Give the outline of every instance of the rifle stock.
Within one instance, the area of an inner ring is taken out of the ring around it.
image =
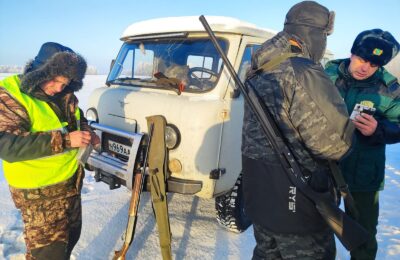
[[[141,193],[140,184],[144,178],[144,177],[142,173],[136,173],[135,176],[134,182],[134,186],[132,191],[132,195],[130,203],[128,221],[126,230],[125,235],[124,243],[121,249],[117,251],[115,251],[115,256],[112,258],[115,260],[124,260],[127,252],[130,246],[133,241],[136,225],[137,219],[137,213],[139,202],[140,195]]]
[[[354,249],[366,241],[368,234],[362,226],[351,218],[336,206],[327,202],[319,203],[315,205],[318,211],[335,234],[336,236],[346,249],[350,251]]]
[[[126,229],[125,234],[124,242],[120,250],[116,251],[114,255],[113,260],[125,260],[125,257],[128,250],[133,241],[136,226],[138,210],[140,199],[141,191],[142,193],[145,177],[146,168],[147,166],[148,150],[150,146],[153,129],[153,125],[150,125],[149,131],[147,148],[141,169],[135,172],[134,185],[132,191],[132,193],[128,215],[128,221]]]
[[[347,250],[352,250],[365,242],[368,238],[368,234],[366,230],[354,220],[347,215],[339,208],[326,198],[325,194],[313,191],[303,176],[299,166],[285,142],[280,131],[268,109],[259,99],[252,87],[242,83],[230,62],[220,46],[205,17],[202,14],[199,19],[210,37],[213,44],[220,55],[230,74],[243,95],[245,100],[256,116],[269,142],[278,155],[278,157],[288,177],[293,184],[300,189],[301,192],[316,205],[316,208],[326,222]]]

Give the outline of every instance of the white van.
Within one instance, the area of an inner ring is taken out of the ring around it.
[[[107,86],[95,90],[90,97],[89,108],[86,114],[89,119],[98,123],[94,124],[102,139],[102,149],[91,153],[87,167],[95,170],[96,180],[108,183],[111,189],[125,186],[132,190],[133,174],[133,166],[141,137],[147,130],[146,116],[163,115],[167,121],[166,139],[169,159],[169,176],[167,180],[168,191],[194,195],[204,198],[216,198],[217,220],[232,231],[241,232],[251,224],[244,214],[241,190],[241,138],[243,114],[243,98],[235,86],[219,55],[204,29],[198,17],[169,17],[138,22],[131,25],[124,31],[121,39],[123,43],[117,57],[113,62],[106,82]],[[242,80],[250,66],[252,53],[266,40],[274,36],[275,32],[257,27],[249,23],[226,17],[209,17],[207,19],[221,46]]]

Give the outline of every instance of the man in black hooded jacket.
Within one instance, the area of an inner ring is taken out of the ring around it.
[[[354,127],[348,118],[348,113],[340,95],[324,72],[320,62],[325,52],[327,36],[332,32],[334,13],[316,2],[304,1],[293,6],[287,14],[283,31],[264,43],[252,58],[252,70],[247,80],[271,113],[310,186],[322,195],[329,197],[334,201],[336,197],[327,160],[339,160],[350,148]],[[334,235],[322,218],[311,201],[306,197],[289,180],[275,152],[269,144],[254,114],[246,103],[245,108],[242,143],[243,187],[246,213],[253,222],[256,245],[252,259],[334,259],[336,254]],[[285,59],[275,67],[267,71],[260,71],[263,65],[285,53],[291,53],[297,56]]]

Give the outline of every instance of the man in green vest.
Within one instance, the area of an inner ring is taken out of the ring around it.
[[[57,43],[49,42],[42,45],[38,55],[26,65],[23,74],[10,76],[0,81],[0,157],[3,161],[4,174],[9,186],[12,198],[16,206],[21,212],[24,225],[24,236],[27,250],[26,259],[69,259],[73,248],[79,239],[82,225],[80,195],[84,171],[77,158],[78,148],[84,148],[90,143],[95,144],[99,143],[99,137],[92,131],[78,106],[78,101],[74,93],[82,88],[87,65],[83,57],[75,53],[69,48]]]
[[[347,106],[348,111],[357,131],[352,153],[341,161],[341,168],[350,190],[355,201],[355,205],[358,211],[358,216],[352,216],[369,231],[370,237],[366,243],[351,252],[351,259],[375,259],[377,251],[377,242],[376,237],[379,212],[379,191],[383,190],[384,184],[385,158],[385,145],[400,142],[400,87],[397,79],[382,67],[396,56],[400,48],[399,44],[389,32],[378,29],[362,31],[356,38],[351,49],[351,58],[331,61],[326,66],[326,71],[340,92]]]

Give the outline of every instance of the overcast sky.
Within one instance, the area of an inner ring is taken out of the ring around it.
[[[269,28],[279,32],[283,27],[284,17],[291,6],[300,1],[286,0],[248,0],[244,1],[232,0],[151,0],[146,1],[130,0],[70,0],[66,1],[56,0],[0,0],[0,65],[24,65],[27,61],[35,56],[42,43],[49,41],[56,41],[68,46],[83,55],[87,60],[89,64],[98,67],[101,71],[106,72],[111,60],[115,57],[121,44],[120,37],[124,29],[133,22],[159,17],[194,15],[216,15],[229,16],[253,23],[261,27]],[[400,0],[333,0],[318,1],[336,13],[335,33],[328,38],[328,48],[333,51],[336,58],[343,58],[349,56],[351,46],[356,35],[365,29],[380,28],[389,31],[400,41],[400,28],[399,24],[400,6]]]

